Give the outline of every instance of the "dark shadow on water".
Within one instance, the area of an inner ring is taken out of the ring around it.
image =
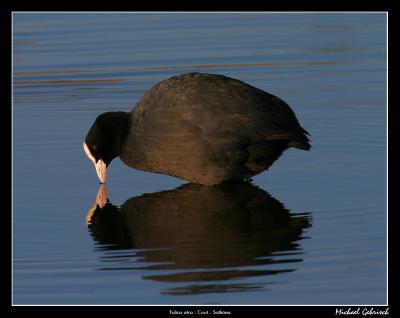
[[[140,269],[148,273],[142,278],[159,282],[174,283],[179,286],[161,290],[163,294],[177,295],[258,290],[268,288],[272,284],[259,281],[255,283],[241,283],[240,279],[273,275],[295,271],[297,262],[302,261],[302,250],[297,242],[302,239],[304,230],[310,226],[311,213],[292,214],[277,200],[261,189],[248,183],[239,183],[206,187],[194,184],[186,184],[173,190],[158,192],[130,198],[119,209],[108,201],[105,186],[100,187],[95,203],[88,213],[86,219],[90,233],[97,243],[97,249],[105,252],[101,259],[107,266],[100,270],[119,270]]]

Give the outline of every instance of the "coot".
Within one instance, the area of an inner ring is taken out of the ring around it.
[[[146,92],[131,112],[107,112],[98,116],[89,131],[83,145],[85,153],[94,164],[101,183],[106,181],[106,170],[111,161],[118,156],[127,165],[136,169],[174,176],[192,182],[209,186],[228,181],[237,181],[247,179],[269,168],[289,146],[309,151],[310,147],[307,131],[301,127],[293,111],[284,101],[273,95],[235,79],[220,75],[203,73],[188,73],[170,78],[161,82]]]

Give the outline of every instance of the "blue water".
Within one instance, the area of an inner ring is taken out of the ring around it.
[[[13,13],[13,304],[385,304],[387,300],[387,185],[386,15],[382,13],[351,14],[345,13],[85,13]],[[94,205],[99,185],[93,166],[83,153],[82,143],[96,116],[110,110],[130,110],[145,91],[160,81],[175,75],[195,71],[217,73],[237,78],[280,97],[292,107],[303,127],[311,133],[312,149],[308,152],[290,148],[268,171],[256,176],[249,188],[205,191],[187,186],[180,179],[130,169],[117,159],[111,164],[107,183],[108,205],[102,209]]]

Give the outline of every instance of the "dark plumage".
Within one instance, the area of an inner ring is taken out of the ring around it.
[[[102,114],[96,119],[85,140],[89,152],[85,151],[97,167],[101,158],[106,167],[118,155],[124,163],[136,169],[170,175],[189,181],[206,185],[212,185],[231,180],[241,180],[249,178],[267,169],[289,146],[305,150],[310,150],[308,134],[300,125],[294,113],[286,103],[277,97],[238,80],[219,75],[200,73],[190,73],[173,77],[158,84],[146,92],[131,112],[110,112]]]

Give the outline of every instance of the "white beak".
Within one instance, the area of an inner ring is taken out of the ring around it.
[[[89,148],[87,147],[86,143],[83,143],[83,147],[84,151],[88,158],[92,161],[95,166],[96,171],[99,179],[101,183],[105,183],[107,174],[107,170],[106,165],[102,159],[98,160],[96,164],[96,162],[95,159],[90,152]]]
[[[99,159],[95,165],[96,171],[99,179],[102,184],[104,184],[106,180],[107,173],[107,169],[106,165],[102,159]]]

